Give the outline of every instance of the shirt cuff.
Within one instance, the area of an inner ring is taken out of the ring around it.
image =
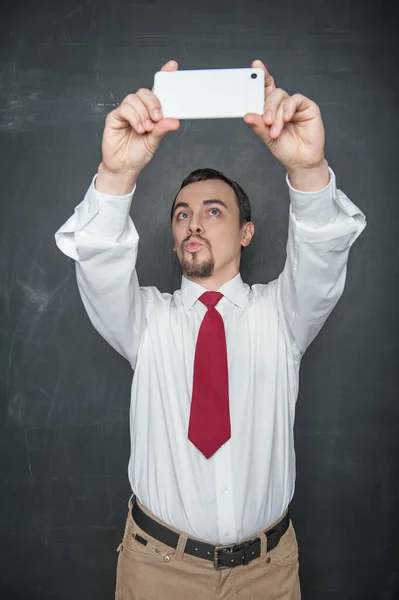
[[[339,212],[339,207],[335,200],[337,194],[335,173],[329,166],[330,180],[326,187],[320,190],[307,192],[298,190],[292,187],[290,183],[288,173],[286,175],[286,179],[289,191],[292,210],[297,220],[307,224],[317,226],[326,224],[333,221]]]
[[[111,235],[121,233],[124,229],[128,219],[133,198],[136,188],[136,183],[131,192],[122,196],[109,195],[96,190],[95,185],[97,174],[95,174],[89,188],[83,201],[75,210],[75,214],[79,228],[84,227],[92,232]]]

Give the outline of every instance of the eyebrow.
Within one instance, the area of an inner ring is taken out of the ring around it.
[[[204,206],[212,204],[217,204],[222,206],[228,210],[227,206],[222,200],[218,199],[207,199],[202,202],[203,207]],[[189,204],[185,202],[178,202],[174,207],[173,212],[173,216],[178,208],[189,208]]]

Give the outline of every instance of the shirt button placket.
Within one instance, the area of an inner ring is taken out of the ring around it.
[[[220,448],[217,458],[215,473],[216,481],[218,485],[217,502],[218,528],[220,537],[230,538],[227,543],[230,543],[234,535],[234,514],[233,499],[229,491],[232,487],[231,476],[231,461],[229,445],[226,444]]]

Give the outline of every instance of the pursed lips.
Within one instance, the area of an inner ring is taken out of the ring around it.
[[[191,239],[190,241],[185,244],[185,248],[190,251],[191,250],[195,250],[199,248],[204,245],[203,243],[198,240],[194,239]]]

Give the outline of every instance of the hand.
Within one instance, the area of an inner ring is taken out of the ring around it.
[[[319,168],[322,164],[325,168],[324,152],[325,136],[320,110],[316,103],[301,94],[295,94],[291,96],[285,91],[275,87],[274,79],[260,60],[252,62],[252,67],[261,67],[265,73],[265,98],[263,116],[252,113],[245,115],[244,120],[265,143],[275,158],[280,161],[289,173],[306,169]]]
[[[116,193],[116,188],[121,192],[122,187],[126,188],[125,193],[131,189],[131,184],[135,182],[142,169],[151,161],[163,138],[168,131],[176,131],[180,126],[180,121],[172,118],[164,119],[162,115],[162,108],[159,100],[152,90],[142,88],[135,93],[126,96],[119,106],[108,114],[106,119],[102,143],[102,162],[99,168],[99,174],[96,181],[96,188],[107,193]],[[174,71],[178,69],[177,61],[170,61],[161,68],[162,71]]]

